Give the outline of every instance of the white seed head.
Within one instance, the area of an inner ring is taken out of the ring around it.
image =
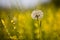
[[[40,10],[34,10],[31,15],[31,16],[33,19],[37,19],[38,16],[38,20],[39,19],[43,18],[43,12]]]

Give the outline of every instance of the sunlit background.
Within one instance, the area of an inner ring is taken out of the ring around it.
[[[60,40],[60,0],[0,0],[0,40]],[[31,17],[31,15],[34,10],[41,10],[43,13],[43,18],[41,19],[39,19],[39,21],[36,20]]]

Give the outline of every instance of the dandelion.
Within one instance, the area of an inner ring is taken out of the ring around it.
[[[32,19],[34,19],[38,21],[39,23],[38,23],[41,27],[41,20],[43,17],[43,12],[40,10],[34,10],[31,15]],[[40,22],[39,21],[40,18]]]
[[[31,17],[34,19],[38,19],[36,20],[43,18],[43,12],[40,10],[34,10],[31,15]]]
[[[41,27],[41,20],[43,18],[43,12],[41,10],[34,10],[31,15],[32,19],[38,20],[35,22],[38,24],[37,26],[38,26],[37,28],[34,29],[37,31],[36,33],[33,33],[36,34],[36,35],[33,36],[36,36],[36,38],[35,39],[39,39],[40,40],[40,36],[39,35],[40,35],[40,32],[42,33],[42,31],[40,27]],[[37,29],[40,29],[37,31]],[[41,19],[39,20],[39,19]],[[38,33],[38,34],[37,34]]]

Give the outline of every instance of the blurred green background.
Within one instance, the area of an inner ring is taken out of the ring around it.
[[[0,40],[60,40],[60,7],[59,3],[60,1],[58,0],[57,2],[55,1],[54,3],[54,1],[48,4],[37,5],[33,10],[33,8],[32,9],[22,10],[15,8],[14,7],[9,9],[10,8],[4,8],[0,7]],[[36,9],[41,10],[42,10],[44,15],[42,19],[38,21],[35,20],[31,18],[31,15],[32,11]],[[38,24],[41,20],[41,26]],[[57,4],[57,5],[56,6],[56,4]]]

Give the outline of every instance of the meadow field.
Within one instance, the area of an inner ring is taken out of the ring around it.
[[[7,9],[9,8],[3,9],[5,8],[0,8],[0,40],[60,40],[60,8],[57,8],[52,4],[48,5],[37,6],[36,9],[44,11],[43,12],[43,17],[40,21],[40,18],[39,21],[38,21],[34,19],[32,19],[31,14],[33,10],[36,10],[34,9],[22,10],[15,8]],[[40,22],[41,22],[41,23],[40,24]]]

